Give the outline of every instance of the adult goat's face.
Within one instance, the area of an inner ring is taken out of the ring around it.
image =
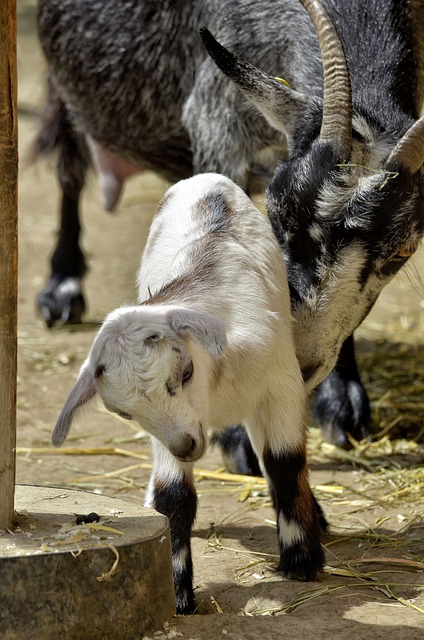
[[[226,339],[224,326],[217,317],[186,309],[138,306],[118,309],[109,315],[96,337],[87,360],[58,420],[53,436],[53,443],[60,446],[66,437],[75,411],[98,393],[109,411],[129,420],[134,420],[165,445],[174,456],[183,461],[195,461],[204,453],[209,425],[209,357],[219,355],[225,347]]]
[[[267,207],[270,220],[286,260],[292,304],[297,354],[308,390],[317,385],[334,366],[342,343],[364,319],[382,289],[414,252],[424,232],[423,179],[421,168],[424,162],[424,119],[416,121],[400,111],[391,132],[384,131],[377,118],[353,109],[350,76],[343,49],[331,19],[317,0],[301,0],[314,24],[321,52],[323,67],[323,100],[294,90],[226,50],[203,28],[201,35],[209,54],[224,73],[239,86],[272,126],[286,134],[290,156],[278,166],[267,191]]]
[[[290,159],[279,167],[267,191],[267,205],[270,218],[286,259],[292,304],[297,355],[309,387],[315,386],[333,367],[342,344],[368,313],[382,289],[415,251],[424,232],[424,180],[420,173],[413,174],[399,164],[389,163],[379,170],[356,165],[354,156],[367,153],[364,143],[353,143],[351,166],[339,165],[331,150],[316,142],[305,157]]]

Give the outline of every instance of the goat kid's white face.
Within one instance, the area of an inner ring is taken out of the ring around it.
[[[225,326],[217,317],[184,309],[167,309],[156,311],[153,306],[119,309],[109,315],[96,337],[88,357],[58,419],[53,435],[53,444],[61,445],[69,432],[75,411],[98,393],[107,409],[126,419],[135,420],[143,428],[164,444],[175,457],[182,461],[190,462],[199,459],[205,451],[209,421],[209,356],[215,357],[221,354],[226,344]]]

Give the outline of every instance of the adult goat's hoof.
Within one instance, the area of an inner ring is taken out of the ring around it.
[[[76,324],[81,323],[83,315],[86,309],[85,301],[81,290],[80,279],[73,277],[69,277],[61,279],[53,276],[49,281],[45,288],[37,297],[37,308],[49,329],[57,322],[65,324]]]
[[[228,472],[237,474],[246,475],[261,476],[262,472],[259,465],[258,460],[254,452],[248,435],[245,428],[241,425],[227,427],[222,433],[213,434],[211,441],[214,444],[218,444],[221,449],[224,465]]]
[[[313,419],[320,427],[324,440],[341,448],[347,449],[351,447],[347,434],[351,435],[355,440],[359,441],[370,436],[370,408],[367,393],[359,380],[342,379],[334,370],[319,386],[316,393],[313,409]]]

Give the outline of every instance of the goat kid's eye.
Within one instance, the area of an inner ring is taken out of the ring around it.
[[[183,385],[187,383],[192,377],[194,368],[192,362],[190,362],[190,363],[186,368],[183,373],[182,379],[182,383]]]
[[[155,333],[150,335],[145,338],[145,344],[148,345],[153,345],[161,340],[163,336],[162,335],[158,333]]]

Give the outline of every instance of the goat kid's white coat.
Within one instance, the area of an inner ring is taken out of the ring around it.
[[[187,502],[182,496],[192,492],[192,465],[205,451],[208,433],[238,422],[244,423],[263,470],[268,475],[278,516],[282,571],[301,577],[315,575],[322,565],[317,509],[308,485],[305,455],[305,391],[293,341],[289,291],[283,258],[268,221],[254,206],[244,192],[229,179],[217,174],[203,174],[178,183],[167,192],[152,223],[138,275],[139,305],[120,308],[109,314],[95,339],[87,359],[59,417],[53,436],[53,443],[60,446],[66,437],[76,410],[98,394],[108,410],[138,423],[153,436],[154,467],[146,502],[170,517],[177,590],[177,611],[186,612],[192,608],[191,565],[187,527],[172,521],[176,503],[187,518],[189,534],[195,514],[195,502]],[[182,571],[181,557],[189,558]],[[169,500],[174,503],[170,513]]]

